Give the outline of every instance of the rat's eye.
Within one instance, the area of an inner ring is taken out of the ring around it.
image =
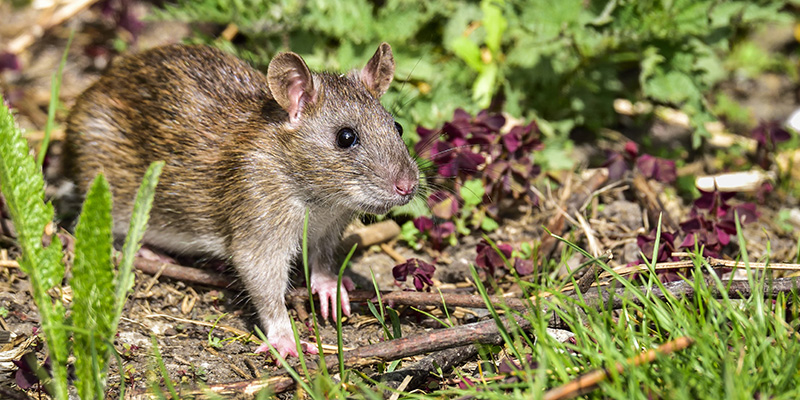
[[[347,148],[355,146],[358,142],[358,135],[352,129],[348,128],[341,128],[337,134],[336,141],[338,147],[343,148]]]
[[[395,124],[396,129],[401,137],[402,137],[403,133],[403,129],[402,125],[397,122],[393,123]]]

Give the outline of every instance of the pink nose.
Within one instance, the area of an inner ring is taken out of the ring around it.
[[[394,189],[396,193],[402,196],[407,196],[412,194],[416,191],[417,183],[413,181],[409,180],[400,180],[395,183]]]

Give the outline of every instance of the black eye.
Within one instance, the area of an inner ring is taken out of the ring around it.
[[[396,129],[401,137],[402,137],[403,133],[403,129],[402,125],[397,122],[393,123],[395,124]]]
[[[358,143],[358,136],[352,129],[348,128],[341,128],[337,134],[336,142],[338,147],[343,148],[348,148],[354,146]]]

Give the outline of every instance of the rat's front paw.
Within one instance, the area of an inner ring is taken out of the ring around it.
[[[261,344],[255,351],[256,353],[269,352],[269,345],[272,345],[284,360],[289,355],[297,357],[298,355],[296,343],[292,337],[279,337],[274,339],[269,339],[269,344],[265,343]],[[310,354],[318,354],[318,350],[317,346],[301,340],[301,345],[305,351]]]
[[[332,317],[335,321],[336,315],[336,306],[337,278],[330,275],[322,274],[312,274],[311,283],[312,293],[318,294],[321,308],[321,312],[323,319],[328,319],[329,309]],[[342,278],[341,303],[344,316],[350,316],[350,305],[349,301],[348,290],[353,290],[355,286],[351,279],[347,277]]]

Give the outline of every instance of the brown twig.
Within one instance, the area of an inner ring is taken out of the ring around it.
[[[227,288],[231,286],[232,280],[221,274],[201,269],[188,267],[145,259],[137,256],[134,261],[134,268],[151,275],[157,275],[160,270],[162,276],[182,281],[223,288]]]
[[[438,351],[411,365],[390,373],[387,373],[381,376],[381,382],[393,389],[398,389],[401,383],[407,378],[411,378],[404,390],[409,391],[417,388],[424,383],[427,377],[438,368],[445,372],[473,357],[478,353],[478,347],[471,343],[470,345],[452,348]]]
[[[431,331],[358,348],[345,352],[343,356],[345,364],[351,368],[392,361],[434,351],[463,346],[475,343],[494,344],[502,344],[502,338],[499,334],[498,326],[493,319],[484,321]],[[512,331],[514,326],[524,330],[530,329],[531,325],[529,320],[515,316],[515,325],[510,325],[507,317],[500,318],[508,331]],[[326,356],[326,365],[333,365],[338,361],[336,355]]]
[[[392,305],[421,306],[442,306],[442,298],[448,307],[485,308],[486,304],[480,295],[474,295],[450,293],[434,293],[403,291],[381,291],[381,300],[386,304]],[[503,304],[512,309],[519,310],[524,310],[528,308],[526,302],[522,300],[513,298],[506,298],[495,296],[488,297],[494,306],[499,306]],[[351,302],[378,301],[374,291],[353,291],[348,293]],[[298,298],[308,301],[307,289],[292,289],[287,296],[290,299]]]
[[[546,392],[544,396],[544,400],[560,400],[571,399],[594,389],[597,384],[606,379],[609,375],[609,371],[605,369],[598,369],[582,375],[570,382]],[[684,336],[661,345],[656,349],[652,349],[642,353],[627,360],[627,365],[636,366],[653,362],[658,355],[665,355],[682,350],[690,346],[694,342],[691,338]],[[625,369],[625,365],[621,363],[616,363],[615,369],[618,373],[622,373]]]

